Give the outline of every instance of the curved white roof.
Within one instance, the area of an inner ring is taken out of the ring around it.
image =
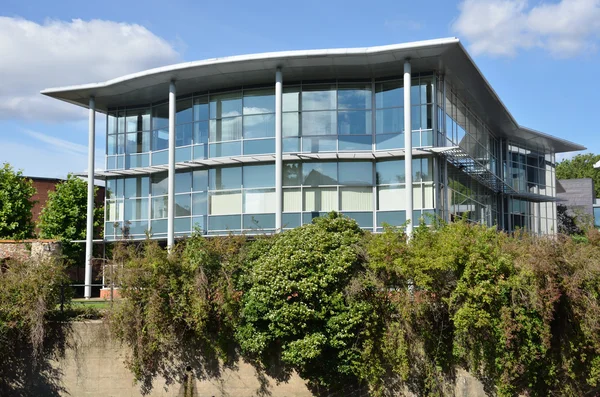
[[[148,70],[124,76],[104,82],[42,90],[42,94],[87,108],[90,95],[95,97],[97,110],[104,112],[113,107],[140,105],[164,101],[168,98],[169,83],[174,79],[177,83],[177,96],[198,92],[274,83],[276,67],[282,69],[284,83],[310,80],[345,79],[367,79],[402,75],[404,59],[410,58],[413,72],[437,70],[444,73],[453,86],[461,91],[469,106],[490,126],[497,135],[520,141],[536,138],[536,143],[556,152],[583,150],[582,146],[522,127],[517,123],[475,64],[457,38],[440,39],[374,47],[274,52],[218,58],[177,64]]]

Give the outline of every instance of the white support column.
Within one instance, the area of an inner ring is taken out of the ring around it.
[[[413,189],[412,166],[412,131],[411,108],[411,67],[410,60],[406,59],[404,65],[404,110],[405,158],[405,181],[406,203],[406,219],[407,223],[406,232],[408,236],[412,236],[413,226]]]
[[[175,207],[174,203],[175,197],[175,153],[176,141],[175,128],[176,106],[176,86],[174,81],[171,81],[169,88],[169,134],[168,179],[168,203],[167,236],[167,248],[170,251],[174,244],[174,223]]]
[[[282,228],[283,194],[282,190],[283,176],[282,151],[282,73],[280,67],[276,71],[275,98],[275,141],[276,145],[275,174],[276,199],[275,218],[275,226],[276,232],[280,232]]]
[[[89,114],[88,137],[88,176],[87,207],[86,251],[85,276],[84,297],[87,299],[91,298],[92,271],[93,249],[94,215],[95,186],[94,182],[95,164],[95,97],[89,97]]]

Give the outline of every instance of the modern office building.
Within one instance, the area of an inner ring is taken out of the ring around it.
[[[518,125],[457,38],[452,38],[368,48],[292,51],[218,58],[152,69],[105,82],[44,90],[43,94],[90,109],[90,176],[107,180],[105,239],[145,238],[147,232],[172,244],[175,238],[199,230],[206,235],[273,232],[299,226],[332,210],[356,219],[365,230],[380,231],[384,224],[411,226],[434,215],[450,220],[460,216],[508,230],[522,227],[539,234],[556,232],[556,191],[554,167],[556,153],[581,150],[585,147]],[[107,115],[106,170],[94,172],[95,112]]]

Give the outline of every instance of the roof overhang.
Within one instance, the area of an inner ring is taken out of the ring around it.
[[[218,58],[177,64],[148,70],[124,76],[104,82],[48,89],[41,91],[44,95],[87,108],[90,96],[95,98],[96,111],[107,112],[109,108],[142,105],[165,101],[168,97],[170,81],[177,81],[177,96],[194,93],[274,83],[276,68],[282,68],[284,82],[314,81],[332,79],[365,79],[398,76],[403,75],[403,61],[410,59],[412,72],[438,71],[443,74],[466,102],[492,129],[498,137],[519,141],[536,140],[536,145],[555,152],[585,150],[582,146],[522,127],[516,122],[457,38],[439,39],[375,47],[274,52]]]

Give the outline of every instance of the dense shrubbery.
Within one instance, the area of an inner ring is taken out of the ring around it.
[[[199,376],[217,375],[220,361],[232,366],[238,354],[282,381],[294,369],[317,391],[325,393],[364,389],[371,395],[384,395],[404,388],[420,395],[448,395],[456,367],[463,367],[481,379],[489,392],[499,396],[595,395],[600,389],[600,233],[592,229],[583,243],[561,236],[555,239],[521,235],[509,236],[486,227],[462,222],[417,228],[409,241],[401,230],[390,228],[380,235],[361,231],[354,221],[332,214],[311,224],[275,236],[249,240],[243,237],[213,238],[193,237],[181,243],[170,255],[150,241],[138,249],[131,247],[117,250],[116,262],[122,264],[119,281],[124,299],[112,314],[112,325],[117,335],[133,349],[128,364],[147,391],[156,374],[172,379],[183,374],[182,366],[191,365]]]
[[[58,380],[54,375],[54,370],[47,361],[62,353],[59,344],[64,343],[65,326],[61,322],[56,328],[48,324],[54,319],[60,300],[62,284],[67,282],[63,263],[52,259],[29,259],[22,261],[15,260],[0,264],[0,395],[26,395],[35,385],[27,384],[25,380],[46,384],[46,389],[55,387]]]

